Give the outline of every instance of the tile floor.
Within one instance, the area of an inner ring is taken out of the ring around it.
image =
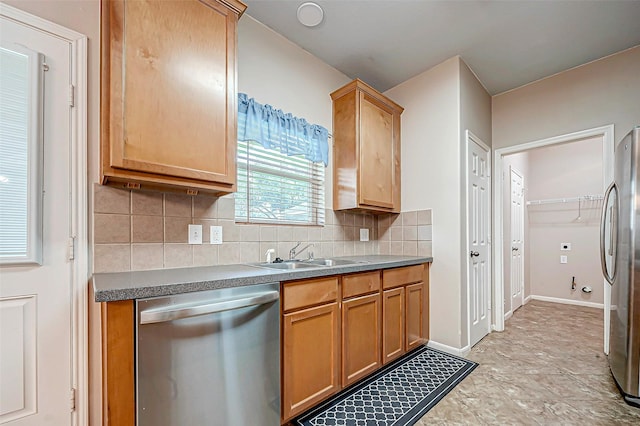
[[[468,358],[481,364],[473,372],[420,420],[416,425],[523,425],[640,425],[640,409],[626,405],[621,398],[608,368],[606,357],[603,353],[603,310],[536,301],[531,301],[517,311],[507,322],[505,332],[492,333],[472,348]]]

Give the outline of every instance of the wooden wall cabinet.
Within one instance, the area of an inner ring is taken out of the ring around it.
[[[367,211],[377,213],[400,213],[401,171],[400,130],[400,117],[404,109],[359,79],[357,79],[330,94],[333,101],[333,132],[334,210]]]
[[[103,0],[101,7],[102,20],[101,121],[101,171],[102,183],[128,188],[186,192],[191,195],[202,193],[217,195],[234,192],[236,188],[236,130],[237,108],[236,65],[237,21],[247,6],[236,0],[200,0],[166,1]]]

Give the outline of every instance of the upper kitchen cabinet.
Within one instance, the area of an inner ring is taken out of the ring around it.
[[[102,183],[137,189],[149,189],[187,192],[192,195],[203,193],[217,195],[234,192],[236,188],[237,69],[236,64],[237,22],[247,6],[236,0],[143,1],[139,0],[111,1],[103,0],[101,8],[102,17],[101,124],[101,169]]]
[[[334,210],[366,211],[376,213],[399,213],[401,186],[400,117],[404,109],[359,79],[357,79],[330,94],[333,101],[333,149],[334,191],[333,206]]]

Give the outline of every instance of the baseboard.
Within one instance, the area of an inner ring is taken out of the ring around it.
[[[441,351],[449,353],[453,355],[464,357],[470,352],[470,347],[466,346],[462,348],[456,348],[436,342],[430,339],[427,346]]]
[[[600,309],[604,309],[604,303],[599,303],[566,299],[552,297],[532,295],[528,297],[534,300],[536,300],[564,304],[581,306],[595,308]]]
[[[513,311],[509,310],[511,311],[509,311],[505,314],[504,319],[506,321],[512,317],[513,313]]]
[[[523,302],[523,304],[525,304],[531,301],[532,300],[532,296],[530,295],[528,296],[526,296]]]

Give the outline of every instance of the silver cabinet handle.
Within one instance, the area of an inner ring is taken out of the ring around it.
[[[600,229],[600,247],[601,267],[605,278],[609,284],[613,284],[617,273],[616,260],[617,255],[616,250],[617,241],[613,241],[617,238],[617,218],[619,207],[619,199],[615,182],[612,182],[607,189],[605,193],[601,218]],[[612,256],[612,263],[613,267],[612,274],[610,275],[606,264],[605,243],[605,219],[608,202],[613,189],[616,189],[616,202],[611,212],[610,249],[609,251]]]
[[[278,299],[279,295],[279,291],[269,291],[260,293],[246,295],[246,297],[193,304],[189,304],[166,306],[144,310],[140,312],[140,324],[147,324],[170,321],[180,319],[220,312],[269,303]]]

